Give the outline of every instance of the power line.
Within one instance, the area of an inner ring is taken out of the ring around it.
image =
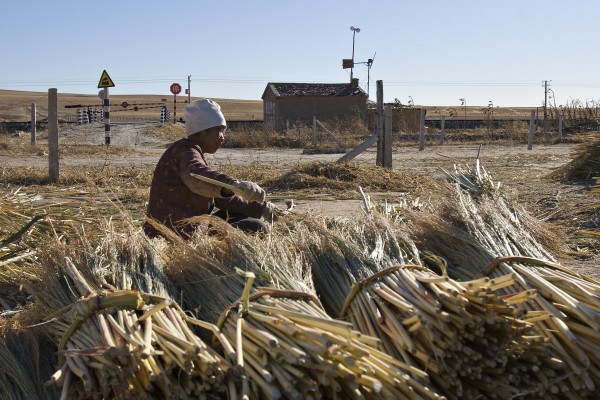
[[[453,81],[417,80],[411,81],[385,80],[386,87],[436,87],[440,88],[463,87],[477,87],[481,88],[488,87],[528,87],[533,88],[539,86],[539,81]],[[55,80],[49,79],[27,80],[16,80],[0,80],[0,88],[50,87],[55,86],[96,86],[98,80],[76,79],[63,79]],[[280,79],[272,79],[253,77],[212,77],[198,78],[202,74],[192,74],[196,77],[193,81],[199,84],[206,83],[235,84],[261,84],[265,85],[270,82],[286,81],[291,82],[317,83],[331,83],[332,80]],[[126,77],[117,79],[119,85],[131,85],[165,83],[176,82],[184,78],[164,76],[160,77]],[[553,88],[600,88],[600,83],[570,82],[553,81]]]

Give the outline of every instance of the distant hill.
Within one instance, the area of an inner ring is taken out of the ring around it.
[[[130,95],[110,95],[111,117],[135,117],[144,118],[149,116],[153,118],[160,118],[161,104],[165,104],[173,117],[174,109],[174,96],[134,94]],[[47,115],[48,99],[47,92],[39,92],[0,90],[0,121],[30,121],[30,108],[32,103],[36,104],[38,120],[46,119]],[[213,98],[220,104],[226,119],[233,121],[240,120],[263,120],[263,104],[261,100],[249,100],[221,99]],[[58,92],[58,113],[59,119],[65,119],[76,116],[76,109],[64,107],[78,105],[95,107],[99,110],[102,106],[102,102],[98,95],[91,95],[64,93]],[[187,96],[180,94],[177,98],[177,119],[183,115],[182,111],[187,101]],[[201,97],[191,97],[192,102]],[[123,103],[127,103],[127,107],[122,107]],[[137,104],[138,111],[133,111]]]
[[[494,107],[493,112],[485,106],[470,106],[465,108],[460,106],[415,105],[427,109],[426,119],[431,120],[439,119],[443,115],[448,119],[463,120],[465,117],[470,120],[504,119],[508,120],[517,119],[529,119],[532,107]],[[156,119],[160,118],[160,107],[164,102],[173,117],[174,109],[173,95],[155,95],[134,94],[130,95],[110,95],[111,117],[142,118],[149,118]],[[30,105],[35,102],[39,120],[45,119],[47,115],[47,92],[39,92],[0,90],[0,121],[30,121]],[[214,98],[221,106],[226,119],[232,121],[263,120],[263,100],[247,100]],[[58,108],[59,120],[77,116],[74,108],[65,108],[78,105],[101,108],[102,103],[98,95],[91,95],[64,93],[58,92]],[[187,96],[180,94],[177,98],[177,120],[183,115],[182,111],[187,101]],[[192,102],[201,97],[191,97]],[[128,107],[122,107],[123,103],[127,103]],[[137,105],[138,111],[132,109]]]

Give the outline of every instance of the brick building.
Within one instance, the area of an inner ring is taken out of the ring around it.
[[[348,118],[365,117],[368,94],[358,85],[358,79],[353,79],[352,83],[335,83],[329,84],[307,83],[268,83],[262,96],[264,115],[264,124],[266,128],[282,130],[297,124],[312,125],[314,117],[323,122],[330,120],[342,120]]]

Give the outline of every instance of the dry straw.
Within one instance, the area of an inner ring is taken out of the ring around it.
[[[427,375],[422,371],[387,355],[377,349],[378,338],[363,335],[346,323],[330,318],[324,311],[317,300],[310,294],[269,289],[262,289],[224,313],[219,322],[224,334],[232,341],[237,340],[239,352],[243,354],[243,372],[251,383],[243,394],[255,398],[275,399],[317,398],[428,399],[442,398],[427,386]]]
[[[215,322],[224,309],[239,299],[245,284],[243,279],[235,272],[235,268],[254,273],[256,277],[256,285],[314,293],[309,268],[299,253],[293,235],[271,235],[264,237],[260,235],[250,235],[232,227],[221,219],[214,217],[203,217],[199,219],[211,225],[211,235],[198,234],[188,242],[178,241],[164,255],[169,259],[168,266],[165,272],[174,284],[186,309],[194,311],[200,319]]]
[[[48,334],[56,340],[59,357],[58,370],[50,377],[49,384],[58,384],[62,389],[61,398],[102,398],[120,396],[139,398],[186,398],[226,392],[230,383],[226,380],[232,365],[205,343],[194,332],[190,324],[210,325],[190,319],[172,300],[134,290],[118,290],[108,284],[103,284],[104,291],[83,275],[69,258],[65,256],[63,272],[71,289],[83,297],[54,311],[46,317]]]
[[[346,301],[343,314],[363,333],[380,338],[385,351],[396,358],[427,371],[435,390],[450,399],[505,398],[550,395],[550,388],[539,383],[538,375],[566,379],[561,363],[553,360],[551,350],[530,323],[520,318],[514,305],[528,301],[536,292],[522,291],[506,301],[496,292],[497,288],[515,285],[515,274],[464,282],[455,281],[421,266],[402,265],[384,270],[358,283]]]
[[[576,181],[593,179],[600,175],[600,140],[596,137],[588,137],[585,142],[579,146],[570,162],[548,174],[548,178],[564,180],[565,181]]]
[[[431,224],[431,219],[414,220],[422,238],[416,241],[428,244],[428,251],[447,262],[448,275],[464,279],[473,279],[483,273],[489,276],[481,279],[497,279],[506,275],[515,276],[515,284],[496,288],[499,294],[512,304],[527,323],[531,324],[549,346],[557,365],[562,363],[562,373],[536,374],[539,384],[546,392],[546,396],[584,398],[597,395],[600,384],[597,354],[600,354],[594,340],[599,328],[600,300],[594,293],[598,293],[598,282],[558,265],[549,250],[538,241],[535,237],[550,237],[548,233],[540,230],[540,224],[531,224],[525,213],[519,213],[505,202],[498,190],[493,187],[483,174],[465,172],[457,168],[453,180],[461,184],[456,186],[456,201],[444,203],[443,212],[451,217],[445,220],[437,218],[438,225]],[[451,244],[443,242],[442,236],[437,232],[450,232]],[[535,289],[536,296],[526,295]],[[468,249],[465,254],[455,249]],[[523,303],[523,297],[531,297]]]

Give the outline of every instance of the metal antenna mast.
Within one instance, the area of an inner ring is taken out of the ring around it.
[[[355,28],[353,25],[352,27],[351,25],[350,30],[353,31],[353,37],[352,56],[352,62],[354,65],[354,55],[355,41],[355,37],[356,33],[360,32],[360,28]],[[353,65],[351,69],[351,75],[350,80],[352,83],[353,75]]]

